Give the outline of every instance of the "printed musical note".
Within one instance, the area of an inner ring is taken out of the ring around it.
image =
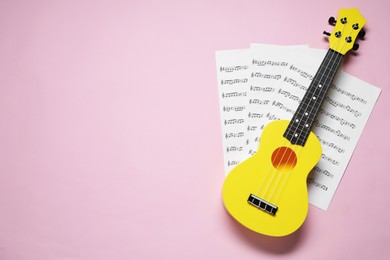
[[[269,108],[272,103],[271,101],[280,83],[284,78],[283,76],[290,65],[288,57],[290,57],[296,48],[301,48],[304,46],[280,46],[261,44],[252,44],[250,54],[251,66],[249,66],[250,75],[248,83],[251,87],[248,93],[249,100],[256,100],[256,102],[250,102],[247,107],[247,110],[253,113],[259,111],[270,112]],[[268,117],[248,117],[247,124],[252,126],[256,125],[259,126],[256,131],[248,131],[247,138],[250,141],[246,147],[246,152],[249,156],[258,149],[258,142],[257,140],[265,124],[271,120],[269,115]],[[298,101],[298,97],[293,97],[297,99]]]
[[[247,112],[249,85],[247,83],[250,76],[248,68],[250,63],[249,56],[249,48],[243,50],[217,51],[216,55],[218,86],[220,101],[221,121],[222,125],[224,153],[224,159],[225,175],[245,158],[244,147],[246,142]]]

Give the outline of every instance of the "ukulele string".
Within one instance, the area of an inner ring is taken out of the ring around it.
[[[263,197],[265,200],[265,197],[268,191],[269,187],[272,183],[274,178],[274,174],[269,183],[267,187],[263,193],[265,195],[260,195],[260,191],[263,187],[270,174],[275,167],[276,166],[270,165],[265,176],[262,180],[262,181],[257,190],[255,194],[261,196],[259,197]],[[284,147],[285,143],[288,140],[284,139],[283,140],[283,141],[280,146],[280,147]],[[279,158],[278,157],[281,150],[280,148],[276,153],[275,158]],[[287,149],[285,149],[283,154],[281,158],[284,158],[286,153]],[[281,162],[280,161],[276,167],[277,168],[279,168]],[[279,85],[280,86],[282,83],[279,84]],[[288,145],[288,142],[287,143]]]
[[[286,163],[284,166],[281,171],[279,170],[288,150],[292,147],[290,142],[285,138],[284,138],[282,142],[278,147],[285,147],[288,149],[284,149],[283,153],[277,165],[270,165],[266,175],[265,176],[263,180],[262,184],[259,188],[259,191],[260,190],[265,182],[268,178],[270,173],[273,173],[271,178],[268,183],[267,187],[265,189],[262,193],[261,197],[267,200],[267,197],[268,191],[272,185],[275,177],[278,173],[279,176],[277,182],[278,184],[284,173],[284,171],[286,167]],[[271,202],[272,196],[275,191],[275,188],[274,188],[271,193],[270,197],[267,201]],[[276,153],[275,158],[279,158],[279,154],[281,150],[282,149],[278,149]],[[287,159],[287,163],[289,161],[292,154],[293,153],[290,153]],[[293,137],[296,133],[297,129],[294,130]],[[277,190],[277,185],[274,185],[274,186]],[[329,53],[327,53],[325,57],[326,58]],[[286,134],[290,134],[289,130]],[[294,165],[296,159],[293,162]]]
[[[281,159],[276,166],[276,168],[273,164],[272,159],[266,174],[257,190],[256,194],[263,198],[265,200],[269,189],[273,182],[278,169],[279,169],[280,165],[282,162],[283,158],[285,158],[287,150],[289,149],[284,149],[283,153],[280,158],[282,158]],[[282,147],[291,148],[287,139],[283,139],[282,143],[278,147]],[[270,178],[271,178],[268,182],[268,184],[264,191],[260,195],[260,190],[262,190],[264,185],[269,177],[271,173],[273,173]],[[282,149],[277,149],[276,154],[275,153],[274,158],[279,158],[279,153],[280,153]],[[283,173],[279,173],[279,175],[281,174]]]
[[[288,149],[284,149],[283,153],[277,165],[275,166],[272,161],[263,180],[256,193],[258,195],[264,199],[266,199],[266,198],[268,191],[272,185],[272,184],[277,173],[278,173],[279,177],[277,183],[278,183],[283,174],[284,168],[285,170],[286,165],[285,164],[282,171],[278,171],[284,158],[285,158],[287,151],[291,148],[291,144],[285,137],[282,142],[278,147],[285,147]],[[262,189],[264,184],[268,178],[270,173],[273,173],[271,178],[268,183],[267,187],[265,189],[262,193],[262,195],[259,194],[260,190]],[[278,149],[276,153],[274,158],[279,158],[279,154],[281,150],[282,149]],[[292,154],[291,152],[288,158],[287,163],[290,159],[290,157]],[[271,197],[274,192],[275,188],[271,193]],[[294,165],[296,159],[293,162]],[[325,57],[329,54],[328,52]],[[270,201],[270,199],[267,200]]]
[[[271,165],[270,165],[264,178],[263,179],[262,185],[259,188],[257,193],[257,195],[265,182],[266,179],[268,178],[269,174],[273,172],[271,179],[268,184],[266,188],[263,192],[262,198],[267,200],[266,197],[268,191],[272,184],[276,174],[275,174],[280,165],[282,160],[279,161],[277,167],[276,165],[276,170],[274,166],[273,167],[272,157],[271,160]],[[275,158],[278,158],[279,152],[280,154],[281,149],[278,149],[276,153]],[[279,147],[285,147],[284,144],[287,141],[285,140],[284,139]],[[284,157],[286,153],[287,149],[285,149],[281,158],[285,158]],[[288,146],[288,143],[287,144]]]
[[[288,178],[290,174],[287,173],[285,175],[284,170],[286,169],[288,163],[283,164],[283,168],[280,172],[279,170],[281,162],[282,163],[288,149],[286,149],[285,149],[281,159],[280,160],[274,171],[273,177],[271,179],[264,193],[263,197],[264,199],[267,194],[268,190],[272,184],[274,179],[276,175],[276,173],[279,173],[279,176],[277,182],[274,186],[275,188],[273,189],[269,199],[267,200],[271,201],[272,198],[275,191],[279,186],[280,185],[278,185],[283,176],[287,175]],[[332,56],[330,60],[326,59],[329,54],[329,51],[326,55],[324,60],[327,61],[331,62],[333,58]],[[288,157],[286,162],[289,162],[293,153],[290,153]],[[291,165],[295,165],[297,159],[296,155]],[[301,146],[297,152],[298,155],[299,153],[302,148]],[[293,135],[295,135],[298,129],[298,128],[294,131]],[[278,154],[280,150],[279,149],[275,157],[278,157]],[[270,170],[269,171],[264,180],[268,177]],[[285,141],[284,139],[281,145],[282,146],[283,146]],[[289,143],[287,147],[287,148],[291,147]],[[333,56],[333,52],[329,55]],[[281,189],[283,192],[284,187]],[[314,106],[312,110],[316,108]],[[302,130],[300,134],[302,134],[303,130]],[[320,80],[321,81],[322,80],[322,76]],[[307,122],[306,120],[305,125]],[[272,167],[271,165],[270,168]]]
[[[339,66],[341,59],[344,57],[342,56],[338,56],[338,53],[335,51],[332,52],[332,56],[330,59],[328,64],[333,63],[330,68],[335,71],[333,76],[336,75],[338,68],[338,64]],[[290,176],[288,173],[281,187],[281,192],[278,193],[276,198],[275,201],[278,202],[282,192],[284,189]],[[333,49],[338,49],[338,45],[340,42],[340,40],[339,39],[335,45],[335,48],[330,48]],[[320,84],[323,77],[327,77],[329,76],[331,72],[329,72],[327,76],[323,75],[320,80],[319,83]],[[346,46],[346,43],[344,42],[343,46],[341,48],[343,51]],[[304,147],[301,146],[297,152],[298,155],[301,151],[301,149]],[[311,112],[315,109],[318,107],[313,107],[311,111]],[[308,117],[306,118],[305,124],[307,123]],[[334,69],[333,66],[335,63],[336,67]],[[334,58],[333,60],[333,56],[337,56]],[[312,97],[313,98],[315,94],[315,92]],[[318,88],[314,90],[317,91],[315,90],[320,89]],[[301,135],[303,131],[302,129],[301,133]],[[326,67],[329,68],[329,65]],[[332,82],[328,83],[331,84],[331,83]],[[344,32],[344,27],[343,30]],[[337,59],[339,58],[340,60]]]
[[[270,187],[271,186],[276,175],[276,173],[279,173],[279,176],[270,196],[270,201],[272,198],[274,193],[277,189],[279,186],[280,181],[284,175],[287,175],[284,182],[283,188],[281,188],[282,192],[287,181],[291,171],[289,171],[289,173],[284,174],[284,171],[286,168],[291,159],[291,156],[295,154],[293,153],[289,153],[289,154],[285,164],[284,162],[283,169],[279,172],[280,165],[284,160],[286,153],[288,149],[285,149],[281,158],[278,163],[278,164],[274,170],[274,173],[264,193],[263,198],[266,196]],[[259,188],[257,193],[259,192],[269,175],[272,169],[271,165],[262,183]],[[325,57],[325,61],[328,61],[328,63],[325,67],[329,67],[329,63],[334,61],[333,60],[333,54],[336,54],[336,59],[338,54],[334,53],[329,54],[332,56],[330,59],[326,59],[329,53],[329,51]],[[293,158],[292,166],[296,164],[297,157]],[[274,157],[278,158],[279,153],[281,149],[279,149]],[[301,146],[297,152],[298,156],[300,152],[302,148]],[[316,98],[315,97],[317,88],[314,92],[312,97]],[[293,135],[296,135],[296,131],[300,129],[296,128]],[[317,107],[313,107],[310,112],[312,112]],[[321,82],[324,75],[322,75],[319,82]],[[285,141],[284,139],[281,145],[283,147]],[[303,127],[299,136],[302,134],[304,128]],[[306,121],[304,125],[306,126],[307,124],[308,116]],[[291,147],[289,143],[287,147],[287,148]],[[278,194],[278,199],[280,195],[281,194]],[[345,27],[344,25],[343,32]],[[342,47],[345,47],[345,43],[344,46]],[[337,65],[336,68],[337,70]],[[328,74],[327,77],[329,76]],[[309,105],[308,103],[307,106]]]
[[[260,191],[263,187],[265,183],[268,178],[270,173],[271,173],[273,168],[275,168],[271,165],[270,165],[265,176],[262,180],[262,181],[257,190],[255,194],[263,198],[263,199],[267,199],[265,197],[267,194],[269,188],[272,183],[274,176],[272,178],[267,186],[267,187],[263,193],[262,194],[264,195],[260,195]],[[279,149],[276,154],[275,156],[277,159],[280,152],[280,149]],[[280,147],[283,147],[286,140],[283,140],[283,141]],[[284,158],[286,151],[286,149],[281,157]],[[281,166],[280,165],[280,162],[279,162],[277,167]],[[282,83],[278,84],[281,85],[281,84]]]
[[[291,169],[290,171],[286,171],[286,170],[288,163],[285,163],[282,168],[283,169],[279,170],[279,164],[275,171],[279,171],[280,172],[275,185],[274,185],[276,188],[272,190],[271,194],[270,194],[269,198],[271,201],[273,197],[279,186],[279,193],[277,193],[277,198],[279,198],[279,196],[280,192],[284,190],[284,185],[281,187],[279,184],[283,177],[284,177],[285,181],[282,183],[284,184],[290,175]],[[298,146],[299,148],[297,149],[295,158],[291,158],[292,155],[293,157],[294,152],[289,154],[287,159],[286,162],[290,162],[290,160],[293,160],[291,164],[292,165],[294,166],[296,164],[297,158],[301,151],[302,147],[303,146]],[[297,126],[294,131],[292,135],[292,136],[296,136],[299,138],[304,130],[304,128],[301,129]],[[304,127],[307,123],[307,119],[308,121],[309,117],[315,108],[316,107],[312,107],[310,111],[311,112],[306,115],[306,120],[303,125]],[[332,53],[329,52],[325,55],[324,60],[325,62],[329,60],[329,55],[332,56]],[[307,106],[304,108],[305,114],[308,110],[309,104],[303,104]],[[315,97],[317,89],[314,89],[314,93],[310,99],[314,96]],[[291,143],[288,146],[288,148],[292,148]],[[280,162],[282,162],[284,157],[284,154],[283,157]],[[329,66],[326,64],[320,64],[322,65]],[[296,124],[300,121],[297,119]],[[292,132],[288,131],[287,134],[291,133]],[[301,130],[299,134],[298,135],[299,130]],[[295,148],[298,145],[294,145]],[[323,77],[321,77],[320,82],[322,78]],[[330,61],[332,58],[331,56]],[[306,94],[309,95],[310,93]]]

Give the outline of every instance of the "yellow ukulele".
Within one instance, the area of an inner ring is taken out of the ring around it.
[[[307,176],[320,159],[322,152],[320,141],[310,129],[334,77],[345,54],[351,49],[357,49],[356,38],[365,36],[362,28],[366,22],[356,7],[349,9],[340,9],[337,22],[332,16],[328,22],[336,25],[333,33],[323,33],[329,36],[330,47],[291,121],[281,120],[272,122],[264,128],[260,141],[258,152],[248,159],[237,166],[228,174],[223,186],[223,199],[226,209],[239,223],[256,232],[272,236],[285,236],[297,230],[303,223],[306,217],[308,209],[308,194],[306,182]]]

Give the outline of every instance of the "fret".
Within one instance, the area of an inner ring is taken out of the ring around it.
[[[310,124],[307,122],[302,122],[304,123],[300,123],[292,124],[291,129],[292,131],[290,132],[295,133],[300,133],[306,130],[310,130]]]
[[[291,121],[284,134],[284,137],[288,139],[293,144],[304,146],[309,134],[314,121],[322,104],[334,77],[342,61],[343,55],[331,49],[329,49],[310,85]]]
[[[319,70],[320,73],[324,75],[329,75],[329,73],[334,72],[335,72],[337,71],[337,67],[336,69],[331,67],[329,67]]]
[[[307,123],[309,122],[304,122],[304,124],[298,124],[300,123],[294,124],[292,124],[288,135],[298,137],[303,135],[304,136],[310,131],[312,124]]]
[[[310,115],[315,114],[312,112],[316,110],[317,108],[318,110],[318,105],[320,105],[315,103],[323,103],[321,102],[314,102],[307,104],[307,105],[306,107],[309,112],[310,110]]]
[[[303,143],[306,141],[305,138],[304,134],[298,136],[292,135],[285,136],[285,137],[290,139],[293,141],[290,141],[298,144]]]
[[[299,110],[299,115],[295,116],[293,116],[293,121],[295,121],[297,119],[301,121],[301,120],[305,120],[305,122],[310,122],[314,120],[315,118],[315,114],[313,113],[309,114],[308,112],[300,111]],[[307,112],[307,116],[306,114]],[[303,114],[300,114],[301,113]]]

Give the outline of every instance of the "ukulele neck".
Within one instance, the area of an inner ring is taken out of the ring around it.
[[[304,146],[310,133],[310,130],[321,106],[331,84],[336,74],[344,56],[344,55],[332,49],[329,49],[319,68],[292,119],[283,136],[289,140],[293,144]]]

